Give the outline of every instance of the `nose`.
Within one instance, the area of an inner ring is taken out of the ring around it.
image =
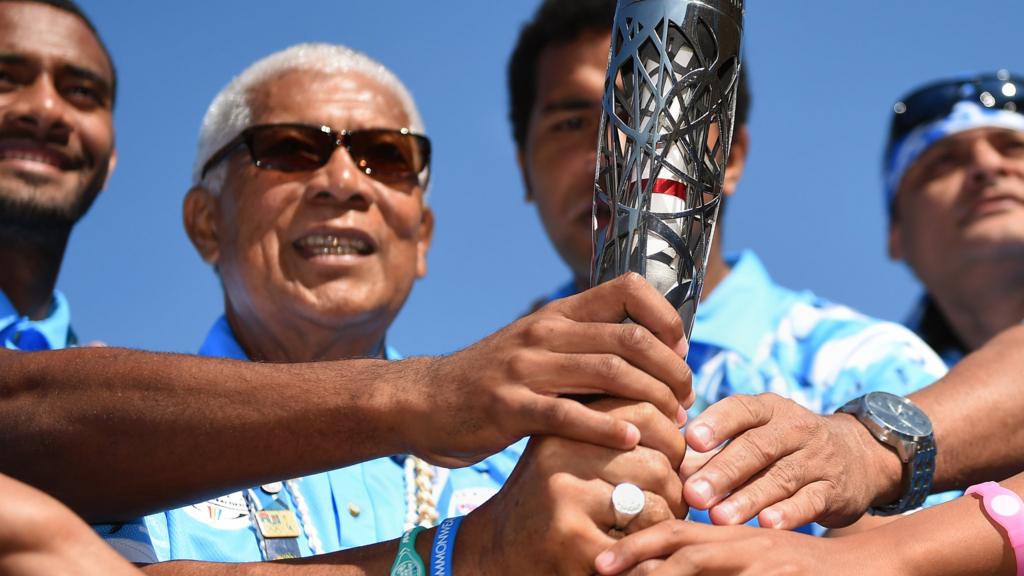
[[[364,210],[379,200],[373,181],[366,173],[357,166],[345,148],[341,148],[335,150],[326,164],[317,170],[307,186],[306,200],[318,204],[348,204],[354,209]]]
[[[986,138],[981,138],[973,143],[970,152],[970,163],[968,169],[968,177],[974,184],[983,185],[1007,174],[1007,159],[995,145]]]
[[[67,104],[54,85],[52,80],[47,74],[40,74],[31,85],[26,86],[17,93],[13,101],[3,110],[2,119],[6,128],[29,134],[38,140],[49,141],[66,145],[72,131],[69,119]]]

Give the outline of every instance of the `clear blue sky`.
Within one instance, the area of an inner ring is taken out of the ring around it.
[[[181,200],[187,188],[199,123],[209,101],[229,79],[259,57],[301,41],[339,42],[366,52],[388,65],[408,84],[420,106],[435,146],[433,202],[439,220],[428,278],[418,284],[391,334],[391,342],[407,354],[448,352],[471,343],[516,318],[533,299],[569,278],[545,236],[532,206],[525,204],[507,121],[505,66],[518,29],[536,7],[537,1],[289,0],[182,0],[170,1],[80,0],[109,44],[120,74],[121,89],[115,114],[120,162],[109,186],[74,233],[59,284],[72,301],[75,325],[82,339],[159,350],[193,352],[222,308],[218,284],[190,246],[181,226]],[[890,106],[896,96],[918,83],[948,74],[1004,67],[1024,73],[1024,1],[953,2],[946,0],[751,0],[747,15],[745,49],[753,93],[752,148],[747,171],[723,226],[726,249],[756,248],[777,280],[793,288],[806,288],[879,317],[901,319],[919,290],[901,265],[887,261],[878,165]]]

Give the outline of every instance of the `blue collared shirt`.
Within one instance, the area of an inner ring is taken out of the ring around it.
[[[16,350],[44,350],[61,349],[77,344],[70,323],[70,309],[65,296],[59,291],[54,290],[49,313],[46,318],[39,320],[32,320],[18,312],[4,293],[0,290],[0,338],[6,348]]]
[[[309,516],[299,519],[313,522],[325,553],[397,538],[403,531],[406,513],[404,457],[386,457],[299,479],[296,487],[308,504]],[[256,529],[253,525],[243,491],[215,499],[156,514],[122,525],[95,527],[105,540],[130,561],[149,562],[182,559],[235,562],[263,560]],[[467,514],[495,493],[509,476],[525,445],[524,440],[471,467],[450,470],[438,468],[434,491],[440,519]],[[201,355],[248,360],[226,320],[222,316],[214,325],[200,350]],[[293,493],[287,487],[277,495],[292,511],[297,509]],[[257,487],[247,493],[265,507],[272,498]],[[312,555],[304,529],[297,540],[302,556]],[[400,355],[388,346],[385,357],[392,360],[400,359]]]
[[[689,415],[694,417],[710,405],[733,394],[777,393],[818,414],[830,414],[850,400],[871,391],[885,391],[904,396],[934,382],[946,373],[945,363],[917,336],[899,324],[877,320],[815,296],[809,291],[796,292],[775,284],[754,252],[744,251],[737,257],[727,258],[732,270],[698,306],[687,361],[694,373],[693,384],[697,399]],[[706,512],[694,509],[689,519],[710,522]],[[564,296],[573,292],[565,285],[555,293]]]

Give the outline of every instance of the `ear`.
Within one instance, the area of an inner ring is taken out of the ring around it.
[[[534,197],[530,185],[530,181],[528,167],[525,159],[524,150],[519,148],[516,155],[518,165],[522,176],[525,190],[525,201],[529,203],[534,202]]]
[[[219,237],[218,233],[219,211],[219,205],[217,197],[203,187],[197,186],[189,190],[185,198],[183,208],[183,218],[186,231],[192,243],[204,261],[215,266],[219,259]]]
[[[431,245],[434,226],[434,215],[430,207],[424,207],[421,220],[419,234],[419,239],[417,243],[417,264],[416,275],[418,279],[425,277],[427,270],[427,254]]]
[[[731,196],[734,192],[743,174],[750,143],[749,132],[746,125],[741,125],[737,130],[733,137],[733,141],[730,148],[730,153],[726,169],[723,193],[727,196]]]
[[[117,150],[118,149],[114,148],[111,153],[110,157],[108,161],[108,168],[106,178],[104,185],[108,182],[116,167],[118,162],[118,157]]]
[[[904,250],[902,244],[902,237],[899,225],[894,214],[890,217],[888,239],[888,255],[890,259],[898,261],[904,259]]]

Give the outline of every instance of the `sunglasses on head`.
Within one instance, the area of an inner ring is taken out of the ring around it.
[[[249,127],[214,153],[202,168],[201,177],[205,177],[210,170],[233,153],[238,146],[245,144],[254,165],[262,169],[286,172],[312,171],[326,165],[337,148],[344,147],[358,167],[369,176],[379,181],[391,184],[423,180],[418,184],[425,185],[425,174],[429,167],[431,149],[429,138],[405,129],[372,129],[338,132],[329,127],[303,124],[268,124]]]
[[[912,92],[894,104],[889,140],[890,145],[898,141],[919,126],[946,117],[957,103],[966,101],[976,102],[989,109],[998,109],[1024,113],[1024,83],[1003,69],[994,74],[987,74],[971,78],[943,81],[928,85]]]

